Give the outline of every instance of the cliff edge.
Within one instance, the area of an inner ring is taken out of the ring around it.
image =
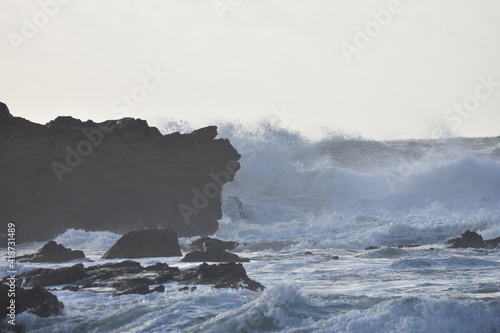
[[[189,134],[175,133],[163,136],[158,129],[150,126],[144,120],[127,118],[96,123],[90,120],[85,122],[71,117],[59,117],[43,126],[12,115],[5,104],[0,103],[0,219],[2,226],[0,233],[7,233],[7,222],[15,221],[17,242],[38,241],[48,240],[70,228],[93,231],[106,230],[121,234],[143,228],[159,228],[172,229],[180,236],[207,236],[218,230],[218,221],[222,216],[220,195],[224,184],[231,181],[240,167],[238,161],[240,156],[227,139],[215,139],[218,129],[214,126],[199,129]]]

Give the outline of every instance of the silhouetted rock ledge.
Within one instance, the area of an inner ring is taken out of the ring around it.
[[[16,236],[18,242],[39,241],[49,240],[69,228],[97,231],[105,230],[123,234],[132,230],[147,228],[173,229],[180,237],[205,236],[213,234],[218,228],[218,221],[222,216],[220,193],[224,184],[231,181],[240,167],[238,161],[240,156],[227,139],[216,139],[217,127],[210,126],[185,134],[175,133],[163,136],[156,127],[150,127],[145,120],[127,118],[96,123],[90,120],[84,122],[70,117],[59,117],[45,125],[37,124],[19,117],[13,117],[3,102],[0,108],[0,200],[1,204],[0,217],[2,231],[7,229],[5,225],[11,220],[17,223]]]
[[[8,109],[7,105],[1,102],[0,103],[0,118],[13,118],[13,117],[10,113],[9,109]]]

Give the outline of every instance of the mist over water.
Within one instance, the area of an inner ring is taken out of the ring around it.
[[[265,242],[277,236],[301,247],[314,246],[359,249],[368,246],[435,244],[456,236],[467,230],[473,230],[492,238],[500,236],[500,209],[496,203],[500,202],[500,137],[377,141],[336,133],[316,141],[291,129],[276,118],[271,117],[254,124],[230,123],[219,123],[219,138],[227,138],[242,156],[240,170],[233,181],[224,187],[223,198],[237,197],[244,204],[245,218],[234,221],[238,208],[228,202],[218,235],[222,237],[251,237]],[[186,122],[165,122],[165,130],[187,132],[196,127]]]

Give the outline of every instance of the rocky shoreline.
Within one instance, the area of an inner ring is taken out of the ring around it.
[[[162,292],[166,289],[161,284],[172,281],[185,285],[204,285],[209,284],[216,288],[248,289],[254,291],[264,291],[264,286],[248,277],[244,268],[241,264],[233,263],[225,263],[209,265],[204,263],[194,268],[187,269],[182,271],[176,267],[171,267],[165,263],[158,263],[145,267],[135,261],[127,260],[119,262],[90,266],[85,266],[81,263],[66,267],[54,269],[46,269],[42,268],[31,270],[16,277],[16,286],[24,288],[64,286],[64,290],[78,291],[89,290],[87,291],[110,292],[115,296],[127,294],[147,294],[153,292]],[[8,277],[4,277],[1,283],[8,283]],[[148,288],[153,285],[158,285],[153,291]]]
[[[217,264],[202,263],[195,267],[181,270],[177,267],[160,262],[144,267],[138,261],[127,260],[96,265],[91,265],[81,250],[74,251],[52,241],[48,242],[36,253],[17,258],[30,262],[42,263],[73,262],[71,266],[52,269],[46,268],[37,268],[16,276],[14,287],[24,302],[18,309],[18,313],[28,311],[39,316],[61,315],[64,306],[50,291],[58,290],[81,291],[89,291],[101,293],[109,293],[114,296],[133,294],[144,295],[155,292],[165,292],[165,283],[179,283],[179,291],[195,291],[197,285],[210,285],[214,288],[248,289],[254,291],[263,291],[265,287],[248,276],[244,267],[239,261],[249,261],[227,251],[235,248],[239,244],[231,241],[224,241],[203,236],[193,242],[186,248],[194,252],[187,253],[179,262],[190,262],[189,257],[196,256],[201,252],[206,256],[221,255],[220,260],[211,260]],[[141,252],[141,239],[164,254],[166,249],[176,256],[182,256],[175,231],[167,230],[155,230],[147,229],[132,232],[122,237],[112,248],[126,239],[131,248],[127,250]],[[458,238],[449,240],[445,243],[451,248],[479,248],[488,249],[497,248],[500,243],[500,238],[484,241],[480,235],[468,230]],[[156,256],[154,252],[148,252],[135,258],[166,257],[162,255]],[[2,279],[1,288],[9,288],[9,275]],[[365,254],[369,256],[372,250],[379,250],[380,248],[368,247]],[[7,316],[6,307],[2,307],[2,319]],[[75,264],[75,260],[84,260],[86,264],[80,262]],[[398,247],[394,247],[395,251],[402,251]],[[77,258],[70,253],[78,253]],[[228,258],[237,259],[224,262]],[[309,251],[304,255],[313,255]],[[340,260],[337,256],[332,259]],[[419,247],[416,245],[408,247]]]
[[[8,276],[4,277],[0,284],[0,291],[4,296],[15,289],[16,299],[15,307],[10,311],[7,297],[2,297],[0,315],[0,320],[6,320],[10,314],[17,315],[23,312],[27,311],[40,317],[63,315],[65,306],[52,292],[56,290],[66,290],[74,292],[87,291],[110,294],[116,297],[129,294],[144,295],[156,292],[165,293],[165,283],[178,283],[181,287],[177,291],[196,291],[196,285],[211,285],[216,288],[248,289],[252,291],[262,291],[266,288],[258,282],[249,278],[243,265],[235,263],[225,263],[210,265],[205,263],[193,268],[182,270],[176,267],[172,267],[165,263],[158,263],[145,267],[135,261],[128,260],[120,262],[91,266],[85,266],[81,263],[66,267],[51,269],[42,268],[34,269],[19,275],[13,280]],[[16,325],[9,328],[15,332],[23,332],[23,327]]]
[[[199,248],[216,248],[217,252],[202,252],[212,256],[212,261],[219,263],[210,265],[204,262],[195,267],[182,270],[176,267],[160,262],[144,267],[138,261],[127,260],[96,265],[92,265],[82,250],[69,249],[51,240],[35,253],[17,257],[16,261],[42,264],[47,263],[72,263],[71,266],[56,268],[36,268],[13,277],[6,275],[1,281],[1,292],[6,294],[13,289],[21,302],[15,306],[15,315],[27,311],[42,317],[63,314],[64,306],[51,291],[60,290],[67,290],[75,292],[88,291],[119,296],[133,294],[144,295],[156,292],[165,292],[165,283],[179,283],[179,291],[195,291],[198,285],[211,285],[215,288],[247,289],[253,291],[263,291],[265,287],[248,276],[242,264],[235,261],[249,261],[240,259],[237,255],[226,252],[226,248],[233,249],[238,243],[203,237],[193,242],[189,248],[195,251],[186,254],[185,259]],[[174,231],[161,229],[145,229],[130,232],[122,237],[103,255],[102,259],[129,258],[145,258],[182,256],[177,236]],[[8,316],[8,304],[2,304],[1,321]],[[13,326],[20,333],[23,327]],[[237,260],[226,260],[228,257]]]

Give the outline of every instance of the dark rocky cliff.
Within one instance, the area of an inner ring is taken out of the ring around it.
[[[85,122],[69,117],[59,117],[45,125],[36,124],[22,118],[12,116],[3,102],[0,106],[0,208],[1,234],[7,233],[7,222],[16,221],[18,242],[48,240],[69,228],[76,228],[88,230],[106,230],[121,233],[143,228],[171,228],[180,236],[209,235],[216,231],[222,214],[220,192],[224,183],[231,181],[239,167],[240,156],[226,139],[215,139],[218,129],[214,126],[199,129],[189,134],[175,133],[163,136],[157,128],[149,126],[144,120],[128,118],[97,123],[90,121]]]

